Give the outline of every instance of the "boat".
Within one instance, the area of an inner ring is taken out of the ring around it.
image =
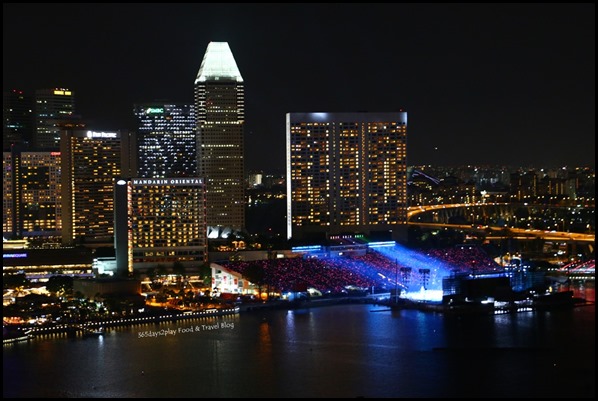
[[[83,335],[86,336],[101,336],[103,335],[105,331],[103,327],[100,327],[96,329],[85,328],[81,329],[83,330]]]
[[[83,337],[95,337],[103,335],[105,331],[103,327],[93,328],[86,327],[81,325],[72,325],[66,329],[67,336],[76,337],[80,334]]]

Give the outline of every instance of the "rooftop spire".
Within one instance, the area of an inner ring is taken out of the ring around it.
[[[210,42],[204,55],[195,83],[219,79],[233,80],[239,82],[243,82],[243,80],[232,53],[227,42]]]

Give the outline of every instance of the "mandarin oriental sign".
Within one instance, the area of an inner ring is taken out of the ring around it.
[[[137,186],[147,185],[156,186],[182,186],[189,185],[194,186],[203,184],[202,178],[132,178],[132,185]]]

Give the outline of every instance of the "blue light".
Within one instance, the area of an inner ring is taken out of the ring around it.
[[[17,253],[13,254],[3,254],[3,259],[6,258],[26,258],[27,256],[27,254],[25,253]]]

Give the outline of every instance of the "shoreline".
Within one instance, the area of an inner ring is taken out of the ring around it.
[[[452,305],[435,302],[421,302],[403,299],[398,303],[391,301],[382,301],[369,296],[316,299],[309,299],[298,301],[273,301],[256,304],[242,304],[233,308],[223,309],[216,309],[194,312],[173,313],[151,316],[147,316],[78,323],[65,324],[43,327],[23,328],[25,334],[15,337],[3,338],[3,344],[11,344],[30,341],[36,337],[51,334],[71,334],[84,336],[95,335],[101,335],[100,331],[110,327],[128,326],[137,324],[152,323],[173,322],[181,320],[231,315],[269,310],[288,310],[305,309],[348,304],[367,304],[384,307],[387,309],[374,310],[371,312],[404,310],[409,309],[442,314],[448,316],[466,316],[473,315],[478,316],[485,315],[489,316],[501,314],[541,311],[551,311],[557,309],[596,305],[595,303],[582,299],[572,298],[560,303],[542,305],[531,303],[523,305],[517,305],[511,304],[499,307],[494,304],[467,303]]]
[[[239,308],[218,309],[194,312],[173,313],[160,315],[113,319],[107,320],[65,324],[41,327],[28,327],[24,328],[28,340],[37,336],[49,334],[74,334],[81,333],[82,335],[97,334],[97,330],[105,328],[147,323],[156,323],[206,317],[222,316],[235,314],[239,314]],[[25,341],[24,336],[14,337],[17,341],[12,338],[3,338],[4,344]]]

